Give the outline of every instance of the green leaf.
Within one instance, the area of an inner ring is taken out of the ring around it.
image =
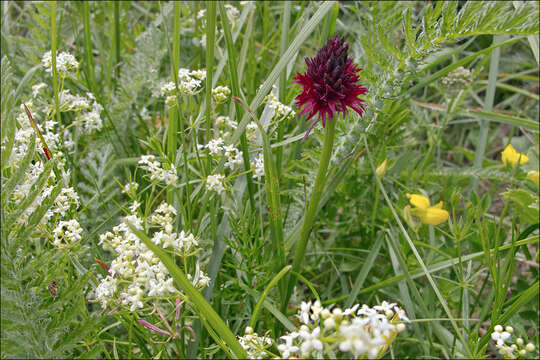
[[[515,202],[517,211],[524,220],[530,223],[534,223],[538,221],[539,215],[539,211],[538,206],[534,207],[533,205],[538,202],[538,196],[534,195],[527,191],[522,189],[514,189],[503,193],[502,194],[504,197]]]

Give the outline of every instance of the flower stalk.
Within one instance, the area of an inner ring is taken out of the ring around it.
[[[300,273],[303,263],[304,256],[309,237],[316,215],[317,208],[327,179],[327,171],[331,156],[334,142],[336,121],[332,121],[328,121],[325,127],[325,133],[322,151],[319,165],[313,190],[308,204],[300,237],[296,246],[293,263],[286,296],[282,304],[282,311],[285,311],[298,277],[293,273]]]

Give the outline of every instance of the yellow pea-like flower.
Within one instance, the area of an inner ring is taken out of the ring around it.
[[[406,194],[410,202],[414,207],[410,212],[417,217],[425,224],[434,225],[438,225],[447,221],[449,217],[449,213],[441,207],[444,205],[442,201],[432,206],[430,204],[429,198],[419,194]]]
[[[529,161],[529,157],[524,154],[517,152],[514,147],[510,144],[509,145],[508,144],[502,153],[501,152],[502,157],[501,159],[503,163],[508,165],[509,164],[513,167],[514,167],[519,163],[521,166]]]
[[[533,182],[536,186],[540,186],[540,172],[538,171],[529,171],[527,175],[527,179]]]

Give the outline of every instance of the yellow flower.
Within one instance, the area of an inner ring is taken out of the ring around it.
[[[529,157],[528,157],[524,154],[518,153],[515,149],[510,143],[504,150],[501,154],[502,156],[502,162],[508,165],[509,164],[513,167],[515,167],[518,163],[518,161],[520,165],[527,163],[529,161]]]
[[[533,182],[536,186],[540,186],[540,172],[538,171],[529,171],[527,175],[527,179]]]
[[[410,202],[414,207],[410,212],[417,217],[425,224],[434,225],[438,225],[442,223],[447,221],[449,217],[449,212],[443,209],[442,210],[443,202],[440,202],[432,207],[428,198],[422,195],[416,194],[406,194]]]

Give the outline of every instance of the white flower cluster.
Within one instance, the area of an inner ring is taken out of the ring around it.
[[[283,116],[286,116],[287,118],[291,118],[295,116],[296,112],[289,107],[289,106],[282,104],[272,92],[270,92],[265,99],[269,106],[269,107],[275,111],[275,115],[279,118]]]
[[[212,94],[214,101],[218,104],[226,102],[229,97],[231,93],[230,89],[226,86],[216,86],[218,87],[212,89]]]
[[[150,172],[150,179],[153,181],[159,181],[163,182],[168,185],[175,186],[177,185],[178,178],[177,176],[176,169],[174,168],[167,170],[162,168],[161,164],[157,161],[155,155],[142,155],[138,163],[139,167]]]
[[[239,16],[239,10],[234,6],[229,4],[225,4],[224,6],[226,10],[226,12],[228,19],[232,22],[234,27],[234,25],[236,20]],[[202,9],[201,11],[200,9],[196,15],[197,20],[198,19],[202,21],[204,27],[206,15],[206,9]]]
[[[169,248],[169,247],[175,251],[187,254],[191,248],[197,246],[198,242],[193,234],[187,233],[182,230],[179,234],[174,232],[173,231],[173,218],[176,214],[176,210],[170,205],[166,203],[162,203],[156,210],[154,214],[151,218],[151,222],[161,228],[162,230],[155,232],[152,238],[152,242],[165,248]]]
[[[237,127],[237,123],[230,119],[230,117],[226,116],[218,116],[216,119],[216,123],[218,127],[219,132],[219,136],[222,138],[228,138],[231,134],[231,130],[234,131]]]
[[[193,95],[199,92],[201,88],[202,84],[206,77],[206,70],[202,69],[196,70],[191,70],[184,68],[180,68],[178,72],[178,88],[181,95]],[[161,86],[160,91],[161,95],[166,97],[166,103],[170,106],[176,105],[176,87],[175,83],[171,81],[166,83]]]
[[[167,293],[173,293],[177,291],[172,284],[173,279],[168,276],[168,270],[154,254],[151,250],[147,248],[131,230],[127,224],[129,223],[137,229],[142,230],[142,220],[133,214],[124,218],[123,222],[113,228],[113,232],[108,232],[101,235],[99,244],[103,244],[104,249],[112,248],[118,255],[111,263],[107,277],[101,281],[95,291],[95,296],[104,308],[113,300],[113,296],[120,290],[119,298],[122,305],[130,306],[130,311],[143,307],[143,297],[145,293],[149,296],[163,295]],[[119,283],[128,286],[118,290]]]
[[[44,89],[47,85],[44,83],[42,82],[32,86],[32,97],[37,97],[43,88]]]
[[[94,131],[98,131],[102,129],[103,125],[102,120],[100,115],[103,107],[94,99],[92,110],[80,115],[80,117],[85,133],[89,134]],[[91,98],[94,97],[89,94]]]
[[[231,171],[240,166],[243,162],[242,151],[239,150],[232,145],[228,145],[223,147],[224,151],[224,155],[227,160],[225,164],[225,166],[229,167]]]
[[[503,358],[508,359],[524,358],[535,357],[527,353],[533,353],[536,349],[535,345],[533,343],[529,343],[525,344],[524,340],[521,338],[517,338],[515,343],[511,344],[506,344],[510,339],[514,330],[512,326],[506,326],[504,329],[502,325],[497,325],[494,327],[494,331],[491,335],[492,340],[495,341],[495,345],[499,353]]]
[[[234,23],[239,16],[240,14],[238,9],[234,6],[230,4],[225,4],[224,7],[225,7],[227,16],[230,21],[233,22],[233,27],[234,25]]]
[[[136,182],[130,182],[123,186],[122,194],[123,193],[127,194],[131,197],[135,197],[136,192],[139,186],[140,185]]]
[[[245,335],[241,337],[237,337],[240,344],[246,351],[249,359],[260,359],[265,357],[269,354],[265,351],[272,345],[273,342],[271,338],[264,336],[260,336],[254,332],[252,328],[248,326],[245,331]]]
[[[168,270],[154,254],[129,228],[128,223],[137,229],[142,230],[143,219],[139,218],[135,213],[140,204],[136,202],[129,209],[133,212],[124,218],[122,222],[110,231],[99,236],[104,249],[113,249],[117,256],[111,263],[106,277],[102,279],[95,291],[95,297],[104,309],[116,299],[123,305],[128,306],[131,311],[144,307],[144,301],[154,297],[159,297],[179,292],[173,285],[173,278],[169,276]],[[149,225],[159,228],[152,236],[152,242],[161,246],[165,249],[169,248],[180,256],[191,256],[198,250],[194,248],[199,244],[193,235],[185,232],[177,233],[173,232],[175,209],[167,203],[162,203],[150,217]],[[194,285],[200,287],[206,286],[210,279],[201,271]],[[191,278],[190,273],[187,278]]]
[[[322,354],[336,348],[345,353],[352,353],[354,357],[366,354],[371,359],[383,354],[399,332],[405,330],[405,325],[398,321],[409,321],[403,310],[398,307],[393,303],[384,302],[379,306],[371,308],[365,304],[361,306],[358,304],[344,311],[337,307],[331,309],[322,307],[319,300],[312,304],[311,302],[302,302],[297,316],[302,324],[298,331],[294,331],[281,337],[284,342],[277,347],[283,358],[296,357],[322,357]]]
[[[81,235],[83,231],[79,223],[76,219],[72,219],[67,221],[60,221],[54,230],[54,238],[53,245],[59,248],[64,248],[82,239]]]
[[[246,137],[248,141],[252,143],[256,141],[257,139],[258,131],[258,127],[256,123],[252,121],[246,125]]]
[[[221,174],[215,174],[207,176],[206,181],[206,186],[207,190],[214,191],[220,194],[225,190],[223,183],[225,177]]]
[[[221,138],[217,138],[209,141],[207,145],[199,145],[199,149],[207,149],[211,157],[219,158],[223,156],[226,160],[225,164],[231,171],[240,166],[243,162],[243,153],[232,145],[224,145],[225,141]]]
[[[51,170],[46,174],[45,185],[41,191],[16,220],[17,226],[24,226],[27,222],[29,217],[51,194],[58,182],[63,180],[67,183],[69,172],[64,170],[66,160],[62,152],[57,149],[60,142],[59,131],[55,130],[56,122],[48,120],[41,127],[39,123],[40,113],[30,101],[27,105],[37,123],[48,146],[47,154],[53,154],[62,179],[57,179],[55,173]],[[82,229],[68,218],[79,205],[79,197],[72,187],[63,187],[57,197],[53,199],[53,204],[46,212],[40,221],[39,227],[47,225],[52,221],[51,225],[54,236],[55,245],[60,244],[61,239],[67,240],[79,238]],[[23,110],[17,117],[19,127],[15,133],[13,147],[8,160],[9,166],[17,166],[28,150],[31,138],[35,131],[28,119],[26,114]],[[45,165],[43,161],[33,161],[27,168],[22,181],[15,187],[10,195],[10,202],[15,206],[19,206],[33,190],[34,186],[44,171]],[[44,154],[41,141],[36,135],[35,149],[36,153]],[[59,226],[62,220],[67,227]],[[69,233],[63,234],[62,229],[66,229]],[[67,241],[63,244],[68,244],[72,241]]]
[[[251,166],[253,170],[253,177],[259,179],[265,175],[264,162],[264,157],[262,153],[260,153],[255,159],[255,160],[251,162]]]
[[[74,56],[66,52],[60,52],[56,54],[56,67],[57,71],[62,77],[66,77],[72,75],[72,73],[78,69],[79,63]],[[43,55],[42,60],[42,65],[46,68],[46,72],[52,73],[52,55],[50,50]]]
[[[77,112],[83,110],[90,109],[90,103],[88,99],[82,96],[78,95],[72,95],[69,89],[64,89],[59,95],[59,112],[66,112],[70,111]],[[51,109],[54,107],[51,105]]]

